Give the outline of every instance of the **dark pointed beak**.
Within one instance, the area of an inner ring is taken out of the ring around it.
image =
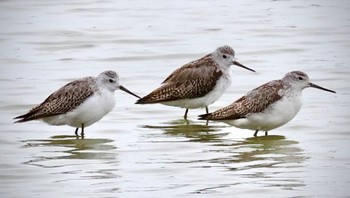
[[[142,98],[137,95],[133,93],[124,87],[120,85],[119,88],[121,90],[125,92],[138,98]]]
[[[335,93],[337,93],[335,91],[328,89],[322,87],[312,83],[309,83],[309,86],[315,88],[330,92]]]
[[[236,61],[232,61],[234,62],[232,64],[236,65],[245,69],[249,70],[253,72],[257,72],[256,71],[247,67]]]

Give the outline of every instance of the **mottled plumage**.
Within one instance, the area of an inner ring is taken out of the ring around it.
[[[186,108],[185,119],[187,118],[187,111],[189,109],[206,107],[216,101],[223,93],[231,83],[229,69],[230,65],[234,64],[249,70],[254,71],[240,64],[234,59],[235,53],[231,47],[227,46],[223,46],[218,48],[213,52],[197,60],[191,62],[177,69],[173,72],[163,81],[161,86],[136,102],[138,104],[142,104],[161,103],[166,105],[175,106]]]
[[[197,70],[189,67],[184,67],[179,69],[174,72],[163,82],[161,86],[146,96],[138,100],[136,104],[157,103],[172,101],[182,99],[191,99],[205,96],[209,92],[214,88],[218,79],[222,76],[222,71],[217,69],[213,66],[207,66],[209,67],[204,67]],[[201,75],[201,72],[203,72],[204,75]]]
[[[82,128],[82,137],[84,134],[84,128],[96,122],[112,110],[115,104],[114,91],[120,89],[136,97],[140,98],[119,84],[119,77],[115,71],[106,71],[101,73],[98,77],[87,77],[68,83],[53,93],[43,102],[39,105],[33,108],[26,114],[19,116],[13,119],[18,119],[16,123],[40,119],[45,122],[52,125],[67,125],[76,127],[75,135],[77,135],[78,128]]]
[[[275,80],[260,86],[260,87],[256,88],[249,92],[244,96],[234,102],[230,105],[226,107],[216,111],[210,114],[203,116],[204,119],[215,120],[238,119],[241,118],[245,118],[247,114],[252,113],[257,113],[261,112],[266,109],[269,105],[282,98],[279,92],[283,91],[283,84],[281,80]]]
[[[81,79],[71,82],[65,85],[58,90],[53,93],[43,102],[39,105],[35,107],[25,114],[17,117],[14,119],[21,119],[16,121],[16,123],[20,122],[24,122],[37,119],[66,113],[73,110],[82,103],[95,92],[99,89],[96,84],[96,80],[92,77],[86,77]]]
[[[247,93],[247,94],[234,102],[228,106],[208,114],[200,115],[200,120],[215,120],[222,121],[239,128],[256,130],[254,135],[256,136],[258,131],[262,130],[266,132],[283,125],[288,122],[297,114],[301,107],[301,94],[303,89],[307,87],[312,87],[335,93],[334,91],[323,88],[310,82],[308,77],[305,73],[298,71],[288,72],[281,80],[275,80],[260,86]]]

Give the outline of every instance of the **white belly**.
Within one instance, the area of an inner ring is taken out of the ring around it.
[[[98,121],[113,109],[115,105],[115,100],[114,93],[110,91],[106,90],[102,90],[100,94],[95,94],[86,99],[87,100],[75,109],[65,114],[44,118],[43,121],[49,124],[54,125],[68,125],[74,127],[80,127],[83,123],[85,128]]]
[[[235,120],[225,120],[224,122],[233,126],[240,128],[246,129],[257,130],[268,131],[279,127],[285,124],[294,118],[299,111],[302,105],[301,97],[283,97],[281,100],[277,101],[271,105],[261,113],[248,114],[246,118],[239,119]]]
[[[189,99],[183,99],[174,101],[166,102],[161,103],[165,105],[166,105],[179,107],[189,109],[203,108],[208,106],[218,100],[229,86],[230,86],[231,82],[229,76],[225,76],[227,77],[221,77],[218,81],[214,89],[209,92],[204,96],[199,98]]]

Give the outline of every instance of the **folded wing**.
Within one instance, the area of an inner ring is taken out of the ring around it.
[[[90,77],[85,78],[71,82],[62,87],[58,90],[50,95],[46,100],[39,105],[30,110],[29,112],[23,115],[19,116],[13,119],[20,119],[15,122],[24,122],[37,119],[66,113],[74,109],[85,101],[85,99],[93,94],[93,90],[90,83],[93,79]]]
[[[244,96],[234,102],[228,106],[211,113],[198,116],[200,120],[230,120],[244,118],[251,113],[256,113],[264,111],[269,105],[282,98],[280,93],[279,95],[279,91],[282,91],[283,86],[282,82],[278,80],[279,81],[273,81],[265,84],[249,92]]]

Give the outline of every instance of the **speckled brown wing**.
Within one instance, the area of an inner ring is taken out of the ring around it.
[[[230,105],[226,107],[209,114],[201,115],[199,119],[208,120],[229,120],[238,119],[246,117],[250,113],[256,113],[264,111],[268,106],[281,98],[279,92],[283,87],[282,81],[276,80],[277,81],[272,81],[261,86],[249,92],[244,96],[239,99]]]
[[[214,88],[218,80],[222,74],[221,70],[217,69],[214,62],[209,59],[204,58],[190,63],[176,70],[171,74],[164,80],[163,85],[144,97],[138,100],[137,104],[155,103],[172,101],[182,99],[191,99],[204,96]]]
[[[92,77],[88,77],[82,79],[71,82],[62,87],[58,90],[53,93],[43,102],[39,105],[30,110],[29,112],[23,115],[19,116],[13,119],[20,119],[15,122],[24,122],[28,121],[52,116],[66,113],[74,109],[85,101],[85,99],[92,95],[94,91],[94,86],[91,86],[91,83],[94,83],[94,79]]]
[[[210,57],[209,55],[208,55],[204,57],[186,64],[172,72],[162,83],[162,84],[174,82],[183,82],[188,80],[192,80],[203,77],[210,77],[210,76],[217,65]]]

